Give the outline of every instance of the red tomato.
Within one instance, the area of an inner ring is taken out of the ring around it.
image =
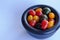
[[[30,26],[35,26],[36,22],[37,21],[33,20],[29,22]]]
[[[30,15],[34,16],[36,13],[33,9],[30,9],[29,11],[29,15]]]
[[[36,15],[38,16],[41,16],[42,14],[42,12],[40,11],[36,11]]]
[[[48,21],[44,19],[41,24],[42,26],[41,27],[44,31],[46,29],[48,25]]]

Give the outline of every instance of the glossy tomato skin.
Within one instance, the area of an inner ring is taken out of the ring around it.
[[[33,16],[31,15],[30,14],[27,18],[28,23],[29,22],[33,20]]]
[[[43,10],[44,15],[45,14],[49,14],[51,11],[51,9],[47,7],[46,6]]]
[[[35,12],[36,10],[36,12],[41,11],[42,13],[43,9],[41,8],[36,8]]]
[[[37,11],[36,14],[37,16],[41,16],[42,14],[42,12],[41,11]]]
[[[42,22],[42,20],[46,19],[47,20],[48,20],[48,16],[46,15],[42,15],[38,18],[40,18],[39,21]]]
[[[36,15],[32,18],[35,20],[38,22],[39,22],[39,16]]]
[[[35,26],[36,22],[37,21],[33,20],[29,22],[29,25],[33,27]]]
[[[41,27],[44,31],[46,29],[48,25],[48,21],[44,19],[41,24]]]
[[[49,19],[48,26],[47,28],[49,29],[53,27],[54,25],[54,19]]]
[[[37,16],[41,16],[42,14],[42,8],[37,8],[36,10],[36,14]]]
[[[29,11],[29,15],[30,15],[34,16],[36,13],[33,9],[30,9]]]
[[[52,12],[49,13],[49,18],[53,19],[54,17],[55,19],[55,14]]]

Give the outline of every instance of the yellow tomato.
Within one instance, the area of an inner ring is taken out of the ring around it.
[[[39,21],[39,17],[36,15],[32,18],[38,22]]]
[[[50,14],[49,12],[49,18],[53,19],[54,17],[55,19],[55,14],[51,12]]]
[[[28,21],[29,22],[33,20],[33,16],[31,15],[29,15],[27,19]]]
[[[48,27],[46,28],[52,28],[54,25],[54,21],[49,21],[48,23]]]
[[[42,8],[38,8],[37,7],[36,12],[42,11]]]

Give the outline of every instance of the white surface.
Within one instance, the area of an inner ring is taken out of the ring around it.
[[[52,37],[45,39],[37,39],[29,35],[25,30],[21,23],[21,17],[24,11],[31,6],[35,5],[42,4],[48,5],[54,7],[60,14],[60,4],[59,6],[60,2],[59,0],[1,0],[3,1],[0,0],[0,40],[59,40],[60,38],[60,28]]]

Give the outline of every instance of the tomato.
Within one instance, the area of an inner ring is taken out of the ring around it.
[[[48,23],[48,28],[47,26],[48,29],[53,27],[54,25],[54,19],[50,19]]]
[[[30,9],[29,11],[29,15],[30,15],[34,16],[36,13],[33,9]]]
[[[36,22],[37,21],[33,20],[29,22],[30,26],[34,27],[36,23]]]
[[[47,15],[44,15],[40,16],[40,17],[39,21],[42,22],[42,20],[46,19],[47,20],[48,20],[48,16]]]
[[[45,14],[49,14],[51,11],[51,9],[47,7],[46,6],[43,10],[44,15]]]
[[[41,16],[42,14],[41,10],[40,12],[36,12],[37,17],[38,16]]]
[[[42,13],[42,8],[36,8],[36,12],[41,11]]]
[[[29,23],[31,20],[33,20],[33,16],[31,15],[29,15],[27,19]]]
[[[49,18],[53,19],[54,17],[55,19],[55,14],[51,12],[49,14]]]
[[[45,19],[44,19],[41,24],[41,27],[44,31],[46,29],[48,25],[48,21]]]
[[[32,18],[38,22],[39,21],[39,17],[36,15]]]
[[[42,14],[42,8],[37,8],[36,10],[36,14],[37,16],[41,16]]]

